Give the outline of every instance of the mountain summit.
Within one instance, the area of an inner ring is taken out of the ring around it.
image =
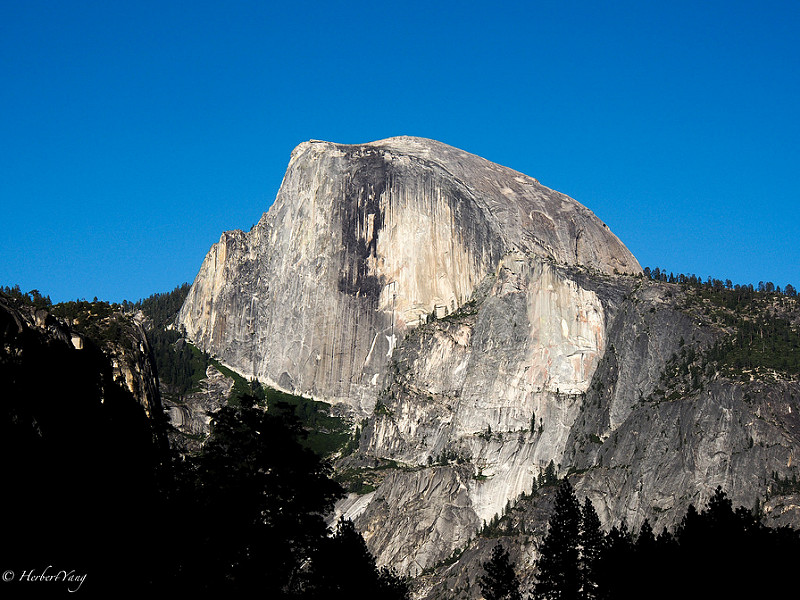
[[[528,176],[436,141],[413,137],[396,137],[365,144],[345,145],[319,141],[304,142],[295,149],[274,204],[250,232],[227,231],[208,253],[178,319],[190,339],[241,373],[289,391],[349,404],[364,414],[370,412],[394,347],[407,331],[433,315],[440,317],[452,313],[471,299],[477,288],[512,255],[518,260],[587,268],[604,273],[641,273],[640,266],[630,252],[592,212],[569,197],[545,187]]]
[[[348,456],[340,457],[336,470],[352,492],[336,511],[354,522],[379,562],[413,576],[441,570],[474,580],[476,555],[470,540],[516,505],[533,507],[521,520],[520,539],[545,531],[536,503],[520,502],[539,485],[569,476],[579,494],[591,499],[605,527],[623,522],[636,529],[646,520],[658,531],[679,521],[691,504],[700,505],[720,485],[743,507],[762,502],[775,523],[795,523],[799,517],[793,484],[781,483],[783,496],[775,496],[776,482],[796,481],[800,384],[776,349],[796,346],[798,320],[796,298],[762,295],[687,278],[683,284],[647,278],[630,252],[588,208],[520,173],[434,141],[404,136],[356,146],[310,141],[296,147],[274,205],[250,232],[227,232],[209,252],[178,317],[190,340],[244,375],[292,392],[328,401],[359,424]],[[519,547],[528,565],[536,559],[536,543]],[[464,550],[458,568],[445,568]],[[448,589],[466,582],[441,582]]]

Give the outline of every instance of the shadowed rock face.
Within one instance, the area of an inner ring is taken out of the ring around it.
[[[433,314],[442,317],[468,302],[479,284],[496,273],[503,259],[512,253],[521,260],[587,267],[605,273],[640,273],[638,262],[601,221],[582,205],[525,175],[432,140],[402,137],[360,145],[340,145],[313,140],[295,148],[275,203],[250,232],[228,232],[210,249],[178,318],[191,340],[241,373],[292,392],[312,395],[333,402],[344,402],[362,414],[370,414],[394,348],[409,330]]]

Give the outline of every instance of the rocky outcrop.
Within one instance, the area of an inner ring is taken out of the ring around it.
[[[102,369],[97,373],[105,378],[100,386],[101,394],[109,385],[118,384],[125,388],[144,410],[148,418],[161,422],[162,408],[158,380],[152,352],[140,318],[124,314],[120,311],[111,311],[105,303],[94,314],[90,308],[78,318],[66,318],[55,316],[52,311],[63,312],[63,306],[51,307],[51,310],[24,305],[19,306],[5,298],[0,298],[0,308],[4,313],[5,329],[1,332],[10,358],[18,355],[21,361],[26,339],[40,338],[50,345],[56,344],[67,351],[76,351],[87,356],[102,352],[103,358],[98,357],[97,361],[103,361]]]
[[[115,379],[123,383],[144,409],[149,418],[162,418],[162,405],[157,374],[154,364],[153,354],[142,323],[141,314],[123,320],[121,316],[117,314],[116,318],[123,322],[126,334],[114,340],[107,341],[104,345],[104,349],[111,361]],[[72,345],[76,344],[74,335]],[[81,348],[83,344],[81,339],[80,346],[75,346]]]
[[[452,535],[464,539],[476,533],[477,525],[500,513],[508,501],[531,489],[532,482],[550,461],[564,456],[570,433],[606,345],[606,311],[596,292],[583,288],[560,269],[539,261],[509,254],[500,264],[484,296],[444,319],[429,323],[407,337],[395,355],[390,368],[391,384],[378,398],[378,407],[365,430],[360,450],[368,456],[390,459],[416,468],[449,463],[469,465],[470,476],[462,477],[465,510],[471,517],[460,520],[466,526]],[[455,547],[440,546],[437,553],[415,557],[420,572],[446,557]],[[392,564],[398,556],[397,540],[387,540],[387,547],[372,546],[381,560]],[[369,518],[349,511],[368,536],[370,532]],[[416,517],[420,532],[424,528]]]
[[[43,560],[58,564],[71,562],[98,576],[82,590],[113,589],[114,583],[103,574],[114,571],[113,564],[130,563],[147,547],[150,554],[154,540],[163,545],[164,527],[158,529],[164,504],[156,494],[156,481],[164,466],[166,438],[160,414],[148,399],[145,385],[136,386],[152,364],[131,365],[127,358],[147,355],[135,327],[127,328],[123,316],[118,328],[104,329],[105,316],[79,331],[52,312],[64,307],[37,308],[9,299],[0,291],[0,448],[4,461],[3,506],[10,518],[5,522],[0,560],[20,574],[24,564]],[[74,524],[75,535],[65,534],[66,524]],[[105,333],[105,340],[93,334]]]
[[[285,390],[352,405],[362,416],[370,413],[394,348],[409,329],[426,321],[429,315],[445,316],[467,303],[478,286],[512,255],[560,265],[582,265],[604,273],[641,271],[633,256],[595,215],[572,199],[543,186],[530,177],[432,140],[405,137],[352,146],[313,141],[300,144],[294,152],[274,205],[250,232],[226,232],[208,253],[177,320],[193,342],[239,372]]]
[[[606,526],[624,521],[634,529],[647,518],[658,531],[682,516],[691,502],[700,506],[717,485],[723,486],[735,503],[750,506],[769,491],[773,474],[791,476],[798,446],[798,382],[784,378],[774,385],[734,380],[706,365],[693,365],[691,386],[671,381],[673,360],[687,347],[699,355],[726,334],[726,328],[685,307],[689,298],[681,287],[643,278],[637,261],[603,223],[585,207],[529,177],[437,142],[415,138],[393,138],[368,144],[348,146],[312,141],[296,147],[274,205],[249,232],[226,232],[205,259],[177,320],[190,340],[248,378],[348,407],[361,424],[358,451],[338,462],[339,473],[369,473],[369,482],[338,505],[337,512],[353,519],[379,561],[411,575],[428,574],[465,547],[461,568],[474,571],[487,548],[467,544],[484,525],[530,490],[551,464],[558,477],[571,476],[579,495],[590,497]],[[800,523],[796,502],[784,494],[787,501],[764,504],[777,523]],[[547,517],[535,505],[529,512],[530,542],[541,536]],[[535,561],[535,542],[515,554],[529,566]]]
[[[215,366],[209,365],[206,370],[206,377],[200,381],[199,390],[184,395],[177,399],[165,398],[164,403],[165,411],[170,424],[176,431],[171,436],[171,446],[185,453],[198,451],[211,432],[211,414],[226,404],[234,385],[234,380],[220,372]]]
[[[796,479],[796,455],[800,442],[800,382],[790,377],[744,381],[723,376],[715,363],[696,360],[691,369],[704,365],[693,385],[686,388],[672,380],[675,361],[688,347],[699,356],[726,332],[686,310],[687,294],[681,287],[632,277],[587,277],[585,273],[555,269],[535,272],[526,289],[510,270],[497,277],[486,296],[448,318],[426,324],[404,341],[395,354],[388,387],[362,434],[359,458],[348,458],[345,464],[369,464],[368,459],[394,460],[401,466],[372,493],[340,503],[342,513],[355,520],[383,564],[398,565],[414,576],[426,574],[418,583],[419,597],[452,597],[448,590],[472,585],[491,549],[491,539],[447,545],[447,540],[475,538],[479,526],[512,506],[517,510],[514,544],[523,543],[516,556],[524,578],[531,582],[539,541],[546,530],[549,512],[527,498],[552,460],[558,477],[569,476],[580,498],[590,497],[606,529],[623,521],[635,532],[647,518],[656,531],[674,527],[691,505],[702,507],[718,485],[726,490],[735,506],[761,506],[767,525],[800,527],[800,512],[796,492],[781,490],[779,482]],[[415,490],[416,502],[442,507],[434,485],[448,469],[462,473],[457,502],[447,503],[459,518],[449,518],[447,536],[438,531],[437,513],[417,510],[409,497],[395,504],[380,503],[393,488]],[[550,344],[568,310],[585,315],[590,307],[603,316],[593,345],[586,342],[587,330],[582,330],[584,362],[571,362],[575,354],[569,336]],[[550,304],[544,333],[534,335],[532,321],[539,285],[570,301]],[[519,374],[536,372],[527,344],[547,353],[549,383],[532,384]],[[456,565],[447,558],[465,549]],[[567,292],[582,289],[583,301]],[[396,532],[392,538],[379,534],[388,528]],[[432,536],[441,542],[437,548],[427,542]],[[591,347],[601,349],[589,359]]]

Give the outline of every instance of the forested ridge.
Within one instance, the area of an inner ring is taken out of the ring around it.
[[[212,360],[209,356],[184,340],[184,336],[174,325],[175,318],[189,292],[190,286],[187,282],[169,292],[153,294],[147,298],[132,303],[124,301],[121,306],[122,310],[129,314],[134,314],[140,311],[146,317],[145,322],[146,333],[152,349],[163,394],[169,397],[179,398],[186,394],[197,390],[200,382],[206,375],[206,370]]]
[[[771,282],[759,282],[758,286],[733,284],[730,280],[722,280],[709,277],[704,281],[694,275],[666,273],[658,268],[653,269],[645,268],[644,275],[655,281],[678,284],[683,291],[682,309],[688,314],[704,321],[722,333],[711,347],[698,350],[688,346],[682,347],[679,356],[673,357],[673,375],[691,377],[696,388],[701,374],[712,375],[718,371],[729,377],[748,379],[755,375],[760,378],[793,377],[800,375],[800,299],[794,286],[789,283],[782,289]]]

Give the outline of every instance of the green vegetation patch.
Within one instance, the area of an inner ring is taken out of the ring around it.
[[[345,418],[333,415],[331,411],[331,405],[324,402],[290,394],[262,386],[264,404],[269,412],[291,411],[299,420],[307,435],[303,444],[320,456],[329,457],[343,450],[350,441],[352,437],[350,424]]]
[[[207,367],[213,362],[208,354],[202,351],[190,343],[186,342],[177,331],[162,329],[147,330],[147,336],[153,352],[159,379],[164,386],[164,390],[166,395],[176,399],[200,389],[200,383],[206,376]]]
[[[152,328],[169,328],[174,322],[186,298],[191,287],[189,283],[183,283],[170,292],[152,294],[148,298],[132,303],[124,300],[121,307],[127,312],[135,312],[140,310],[152,321]]]
[[[665,275],[664,271],[646,269],[644,273],[654,280],[680,284],[685,292],[685,312],[718,328],[724,334],[710,347],[696,352],[690,348],[681,348],[681,355],[673,358],[665,376],[676,376],[691,380],[690,388],[699,389],[701,374],[712,375],[718,371],[731,378],[767,377],[776,373],[795,377],[800,375],[800,298],[792,285],[788,284],[782,289],[769,282],[760,282],[758,286],[746,285],[734,285],[729,281],[709,278],[705,281],[693,275]]]
[[[795,376],[800,375],[800,332],[786,318],[760,316],[753,319],[742,318],[735,323],[735,332],[728,338],[715,344],[708,352],[708,358],[719,363],[735,374],[740,374],[745,370],[768,369]]]

